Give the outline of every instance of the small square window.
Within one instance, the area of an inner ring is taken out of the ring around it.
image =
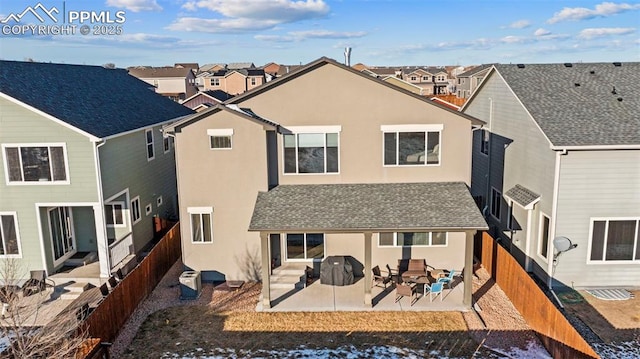
[[[157,207],[158,207],[162,206],[163,202],[163,197],[161,196],[160,195],[157,199]]]
[[[210,149],[214,150],[225,149],[232,149],[232,143],[233,129],[211,129],[207,131],[210,139]]]
[[[145,209],[145,213],[147,216],[151,214],[152,212],[152,206],[153,205],[149,204],[147,205],[146,205]]]

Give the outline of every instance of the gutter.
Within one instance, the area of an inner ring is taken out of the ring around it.
[[[570,150],[574,151],[585,150],[640,150],[640,144],[636,144],[634,145],[602,145],[580,146],[550,146],[550,149],[557,151],[561,151],[566,152]]]

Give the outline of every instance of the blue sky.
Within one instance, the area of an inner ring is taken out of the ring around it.
[[[370,65],[466,65],[495,62],[504,63],[518,63],[640,61],[640,2],[540,0],[509,1],[461,0],[440,1],[358,0],[226,0],[40,0],[44,8],[62,10],[105,12],[114,20],[117,11],[125,11],[120,35],[35,35],[31,34],[5,35],[14,26],[40,22],[29,12],[17,23],[11,19],[0,25],[0,58],[8,60],[23,60],[31,58],[37,61],[88,64],[115,63],[119,68],[134,65],[171,65],[176,62],[221,63],[238,62],[304,64],[325,55],[343,62],[345,46],[352,46],[351,64],[360,62]],[[22,12],[28,7],[38,4],[37,0],[27,1],[3,1],[0,5],[0,20]],[[44,24],[55,24],[50,19]]]

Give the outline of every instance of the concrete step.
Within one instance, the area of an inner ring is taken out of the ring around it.
[[[283,275],[304,275],[306,267],[305,265],[301,265],[299,266],[284,266],[276,268],[272,270],[272,276]]]
[[[90,284],[83,282],[76,282],[62,287],[62,294],[60,295],[60,299],[65,300],[73,300],[80,296],[81,293],[90,288]]]
[[[277,289],[293,289],[304,285],[304,278],[305,278],[304,274],[297,273],[299,274],[281,274],[275,275],[270,277],[270,287]]]

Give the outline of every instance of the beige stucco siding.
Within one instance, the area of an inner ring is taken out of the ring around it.
[[[242,102],[239,106],[251,108],[255,112],[284,126],[342,126],[340,137],[340,170],[339,174],[305,175],[283,174],[282,135],[278,139],[280,184],[331,183],[354,183],[463,181],[470,184],[471,125],[468,121],[453,113],[362,77],[330,65],[326,65],[292,81],[273,88],[269,91]],[[408,124],[442,124],[443,128],[440,146],[442,158],[440,166],[413,166],[383,167],[383,135],[380,125],[404,125]],[[283,106],[273,106],[281,102]]]
[[[205,273],[205,279],[210,280],[233,279],[257,279],[248,277],[246,273],[247,263],[259,263],[259,234],[247,231],[258,191],[267,191],[266,142],[266,135],[262,126],[227,112],[220,112],[184,128],[177,134],[176,149],[177,163],[180,170],[178,174],[180,210],[183,250],[183,261],[188,268],[204,271],[216,270],[221,274],[213,277],[211,273]],[[213,207],[213,243],[192,243],[188,207]],[[233,129],[232,150],[211,150],[207,129]]]
[[[224,83],[223,90],[229,94],[234,95],[244,93],[247,89],[247,78],[243,75],[237,72],[233,72],[224,78]]]

